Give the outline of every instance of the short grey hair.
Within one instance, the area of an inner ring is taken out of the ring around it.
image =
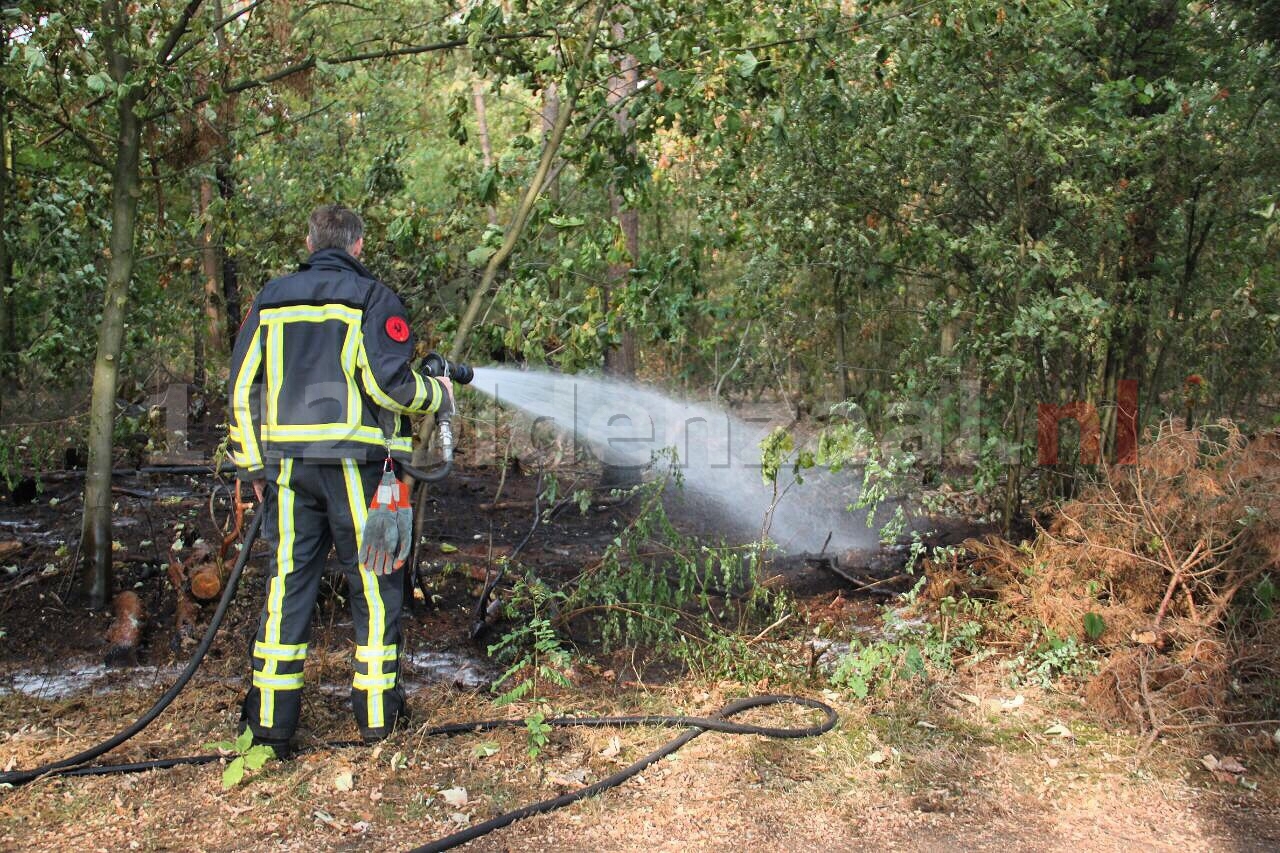
[[[311,250],[316,251],[329,248],[339,248],[349,252],[361,238],[364,230],[363,222],[359,215],[342,205],[331,204],[318,206],[310,215],[308,236]]]

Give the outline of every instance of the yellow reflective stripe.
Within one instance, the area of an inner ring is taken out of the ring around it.
[[[422,413],[430,414],[434,413],[439,409],[445,394],[443,386],[433,377],[425,377],[424,382],[429,384],[434,391],[432,403],[424,409],[421,409]]]
[[[346,493],[353,521],[357,553],[361,546],[364,527],[367,515],[367,506],[364,499],[364,490],[357,463],[352,459],[344,459],[342,463]]]
[[[278,421],[278,399],[284,382],[283,349],[283,329],[278,325],[267,325],[266,340],[267,366],[267,390],[265,410],[263,417],[264,442],[266,429]]]
[[[360,434],[376,434],[381,438],[381,433],[376,427],[362,426],[353,426],[341,423],[331,423],[327,424],[270,424],[263,427],[263,440],[325,440],[351,438],[355,439]]]
[[[433,377],[424,379],[415,371],[410,371],[414,377],[416,386],[414,400],[408,405],[399,402],[386,393],[378,383],[369,363],[366,349],[361,339],[357,354],[357,361],[363,386],[375,403],[384,408],[403,414],[433,413],[438,410],[442,396],[443,390]],[[436,392],[430,406],[422,408],[422,401],[425,397],[427,385],[422,382],[431,384]]]
[[[240,449],[235,455],[234,463],[243,468],[256,468],[262,466],[262,458],[253,427],[251,412],[250,397],[254,380],[261,366],[262,356],[260,343],[261,326],[254,330],[245,358],[234,381],[232,407],[233,411],[232,434],[232,441],[238,441]]]
[[[316,306],[292,306],[262,309],[260,315],[262,323],[278,324],[297,321],[310,322],[342,321],[360,324],[362,317],[362,310],[344,305],[330,303]]]
[[[394,644],[390,646],[356,646],[355,660],[363,662],[375,661],[394,661],[397,656],[397,648]]]
[[[307,649],[307,644],[287,645],[275,645],[264,643],[255,643],[253,653],[255,657],[282,661],[295,660],[305,660]]]
[[[353,321],[348,323],[341,354],[341,363],[347,387],[347,424],[353,427],[359,427],[363,408],[356,376],[357,372],[357,353],[360,336],[360,326],[358,322]]]
[[[303,688],[303,673],[285,674],[275,674],[269,675],[264,673],[254,672],[252,678],[253,686],[270,690],[282,689],[286,690]]]
[[[335,424],[309,425],[268,425],[263,426],[263,441],[275,443],[288,442],[317,442],[348,441],[385,447],[386,439],[381,430],[376,427],[362,426],[353,428],[345,425]],[[412,452],[412,439],[407,436],[398,436],[391,441],[391,449],[407,452]]]
[[[295,541],[294,515],[295,495],[289,485],[293,461],[290,457],[282,460],[277,483],[278,487],[277,504],[278,528],[277,534],[276,569],[270,582],[267,603],[268,616],[264,633],[266,645],[282,646],[280,639],[281,620],[286,576],[294,569],[293,552]]]
[[[395,685],[395,673],[389,674],[390,682],[381,674],[381,659],[368,660],[370,671],[368,675],[355,674],[354,686],[368,690],[367,705],[367,720],[370,728],[381,728],[384,724],[382,692]],[[370,642],[368,648],[383,648],[384,612],[377,577],[358,564],[356,568],[362,583],[362,589],[368,611],[367,637]],[[367,508],[363,486],[359,470],[354,460],[344,459],[343,463],[344,481],[356,535],[357,554],[361,546],[363,531],[367,516]]]
[[[385,393],[376,380],[371,369],[368,367],[367,360],[362,359],[360,371],[363,386],[375,403],[384,408],[392,410],[402,414],[409,413],[409,408],[398,402]],[[363,355],[363,348],[360,349]]]
[[[264,631],[264,647],[286,648],[289,644],[280,643],[280,631],[285,583],[285,576],[293,570],[293,549],[295,541],[294,514],[295,495],[289,485],[292,471],[293,459],[287,458],[282,461],[277,480],[277,542],[275,571],[269,583],[267,602],[268,614]],[[302,675],[276,676],[277,658],[265,658],[263,672],[253,674],[253,684],[261,689],[259,701],[259,724],[265,728],[274,728],[274,688],[293,689],[293,682],[277,684],[274,678],[296,678],[296,688],[302,688]]]
[[[427,386],[422,377],[416,371],[412,371],[415,383],[415,396],[410,407],[416,411],[421,410],[427,394]]]
[[[366,442],[376,437],[376,443],[380,444],[384,443],[383,433],[378,427],[363,425],[354,427],[344,424],[331,423],[327,424],[268,424],[263,427],[263,441],[349,440]],[[404,442],[409,442],[409,437],[397,437]]]

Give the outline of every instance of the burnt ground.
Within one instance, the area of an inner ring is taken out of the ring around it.
[[[1217,784],[1194,761],[1199,742],[1145,751],[1137,738],[1095,719],[1068,695],[1025,688],[1016,692],[979,667],[917,694],[861,701],[826,689],[822,678],[742,686],[715,674],[649,666],[630,649],[603,656],[585,644],[568,688],[546,693],[554,707],[612,713],[711,712],[734,695],[773,689],[826,697],[843,715],[838,730],[818,741],[791,743],[707,735],[621,789],[561,812],[529,820],[472,845],[476,850],[739,850],[744,843],[761,849],[852,850],[873,846],[924,849],[1265,850],[1280,845],[1280,803],[1274,757],[1245,755],[1255,789]],[[91,849],[386,849],[412,846],[493,814],[601,777],[666,739],[661,731],[568,731],[555,733],[542,758],[530,760],[520,731],[454,740],[427,739],[408,731],[374,750],[324,750],[318,742],[354,736],[346,699],[352,636],[341,583],[326,584],[317,608],[300,741],[313,749],[224,792],[213,768],[184,768],[129,777],[45,781],[0,796],[0,849]],[[71,475],[46,478],[32,503],[0,502],[0,542],[16,542],[0,560],[0,762],[14,768],[62,757],[112,733],[145,709],[173,678],[190,651],[173,632],[174,600],[163,569],[175,539],[185,556],[199,539],[217,541],[228,510],[227,492],[207,476],[137,476],[117,478],[117,588],[137,590],[147,613],[138,668],[114,672],[99,669],[109,614],[91,614],[75,603],[70,544],[78,537],[80,480]],[[484,654],[488,638],[469,640],[474,597],[494,560],[524,542],[518,561],[550,579],[569,579],[594,562],[637,510],[634,502],[612,502],[600,491],[585,514],[568,502],[532,533],[535,495],[546,474],[464,466],[431,493],[419,561],[423,583],[405,622],[405,681],[417,720],[430,723],[528,713],[531,708],[494,709],[484,688],[499,670]],[[254,559],[206,664],[159,722],[111,756],[122,761],[202,751],[205,742],[230,738],[248,671],[247,654],[262,598],[262,559]],[[841,578],[819,559],[779,558],[769,568],[795,595],[799,617],[774,635],[777,654],[802,662],[813,628],[876,620],[885,589],[903,589],[901,580],[858,594],[855,586],[897,575],[900,554],[840,555]],[[558,468],[561,499],[595,479],[594,471]],[[984,529],[957,520],[942,525],[936,542],[957,542]],[[717,536],[714,518],[677,518],[676,525],[689,535]],[[463,805],[449,804],[440,792],[459,787],[469,792]],[[1071,736],[1047,733],[1065,720]]]

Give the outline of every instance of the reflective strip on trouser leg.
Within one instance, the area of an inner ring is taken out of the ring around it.
[[[398,672],[398,649],[395,642],[396,628],[389,623],[383,591],[387,577],[394,577],[397,584],[401,581],[397,575],[381,577],[365,569],[357,563],[353,571],[359,582],[352,580],[352,600],[353,620],[356,634],[355,671],[353,682],[353,701],[360,702],[362,692],[366,721],[368,729],[382,729],[390,723],[386,718],[384,693],[396,687]],[[355,537],[355,550],[359,553],[367,511],[366,495],[359,465],[353,460],[343,460],[343,472]],[[388,645],[385,641],[389,633],[394,641]],[[398,608],[394,619],[398,623]]]
[[[276,680],[282,661],[268,650],[280,646],[281,629],[285,588],[288,576],[294,569],[294,548],[296,536],[294,517],[296,496],[290,484],[293,463],[292,459],[284,459],[277,480],[276,516],[278,525],[274,572],[269,582],[261,641],[255,644],[253,686],[259,688],[259,725],[265,728],[274,728],[276,689],[301,689],[301,660],[297,668],[297,687],[288,687]],[[301,652],[305,657],[305,644]]]
[[[268,503],[268,521],[275,538],[274,566],[268,580],[261,621],[252,652],[253,678],[243,706],[243,718],[257,737],[287,741],[294,734],[301,709],[303,674],[312,614],[326,558],[332,544],[328,518],[329,501],[325,497],[324,467],[286,459],[281,463],[274,500]]]

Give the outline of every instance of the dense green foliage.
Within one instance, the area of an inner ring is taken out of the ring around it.
[[[87,387],[108,257],[117,104],[132,92],[143,125],[137,231],[120,376],[127,397],[174,377],[206,381],[219,394],[227,336],[257,286],[299,260],[305,213],[318,201],[341,200],[368,218],[368,263],[406,296],[425,340],[447,342],[535,169],[558,103],[578,94],[554,168],[469,340],[470,357],[545,361],[567,370],[592,369],[626,339],[635,342],[639,375],[725,396],[780,395],[801,412],[853,399],[879,429],[896,399],[925,399],[939,411],[976,401],[988,482],[1030,457],[1036,401],[1091,400],[1108,416],[1118,379],[1139,379],[1144,420],[1162,410],[1271,420],[1276,412],[1280,154],[1280,72],[1271,4],[1161,0],[904,3],[704,3],[699,14],[662,0],[608,6],[409,0],[368,4],[201,2],[129,7],[123,38],[134,65],[122,75],[107,63],[111,2],[5,4],[0,97],[5,152],[0,377],[12,387]],[[620,224],[622,211],[638,212],[638,239]],[[6,399],[6,422],[33,414]]]

